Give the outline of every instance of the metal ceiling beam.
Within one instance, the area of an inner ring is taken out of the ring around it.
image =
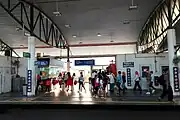
[[[35,37],[39,39],[41,41],[48,45],[58,48],[67,49],[65,48],[69,47],[67,42],[63,34],[58,26],[54,23],[52,19],[45,14],[45,13],[32,3],[24,0],[17,0],[16,4],[14,6],[14,0],[5,0],[2,2],[0,2],[0,7],[1,7],[23,28],[27,31],[28,31],[30,35]],[[20,17],[16,17],[18,16],[14,13],[17,9],[18,12],[20,9]],[[35,14],[38,13],[37,15]]]
[[[117,43],[105,43],[91,44],[74,44],[68,46],[70,47],[87,47],[100,46],[109,46],[122,45],[136,45],[137,42],[121,42]],[[54,47],[48,46],[36,46],[36,48],[52,48]],[[29,47],[13,47],[13,49],[26,49]]]
[[[153,11],[149,17],[146,23],[143,27],[140,33],[139,38],[137,44],[138,48],[138,52],[142,52],[145,51],[149,52],[149,48],[153,48],[154,53],[155,52],[158,52],[158,46],[163,42],[165,37],[166,37],[167,33],[167,29],[174,27],[175,23],[176,23],[180,16],[180,6],[179,8],[180,1],[178,0],[162,0],[158,5]]]
[[[4,42],[0,39],[0,52],[4,52],[8,50],[9,51],[10,49],[11,55],[11,57],[13,52],[16,56],[16,57],[20,57],[19,56],[14,50],[14,49],[9,46]]]

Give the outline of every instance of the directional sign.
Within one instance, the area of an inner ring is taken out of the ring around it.
[[[23,57],[26,58],[30,58],[30,53],[27,52],[23,52]]]

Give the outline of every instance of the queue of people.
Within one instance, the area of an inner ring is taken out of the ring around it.
[[[70,72],[69,72],[62,74],[63,73],[59,73],[58,77],[54,78],[49,78],[45,80],[41,80],[41,73],[37,75],[37,83],[35,92],[37,95],[38,91],[46,92],[50,92],[51,90],[55,90],[57,86],[57,85],[62,89],[66,90],[67,91],[73,91],[74,87],[78,82],[79,84],[79,91],[77,92],[82,92],[82,87],[86,91],[84,84],[85,84],[83,74],[84,73],[80,72],[80,76],[78,77],[77,78],[74,72],[72,76],[71,76]],[[63,87],[64,85],[64,89]]]

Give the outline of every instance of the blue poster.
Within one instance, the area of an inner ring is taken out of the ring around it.
[[[91,59],[93,60],[75,60],[75,66],[94,66],[95,64],[95,60]]]
[[[32,90],[32,70],[28,70],[27,77],[27,92],[31,92]]]

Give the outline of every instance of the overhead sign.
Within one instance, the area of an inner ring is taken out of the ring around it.
[[[34,65],[35,64],[37,66],[48,66],[49,64],[49,62],[47,61],[35,61]]]
[[[27,73],[28,71],[27,76],[27,92],[31,92],[32,90],[32,70],[28,70]]]
[[[134,62],[123,62],[123,67],[125,68],[130,67],[134,67]]]
[[[95,60],[91,59],[93,60],[75,60],[75,66],[94,66],[95,64]]]
[[[26,52],[23,52],[23,57],[28,58],[30,58],[30,53]]]

